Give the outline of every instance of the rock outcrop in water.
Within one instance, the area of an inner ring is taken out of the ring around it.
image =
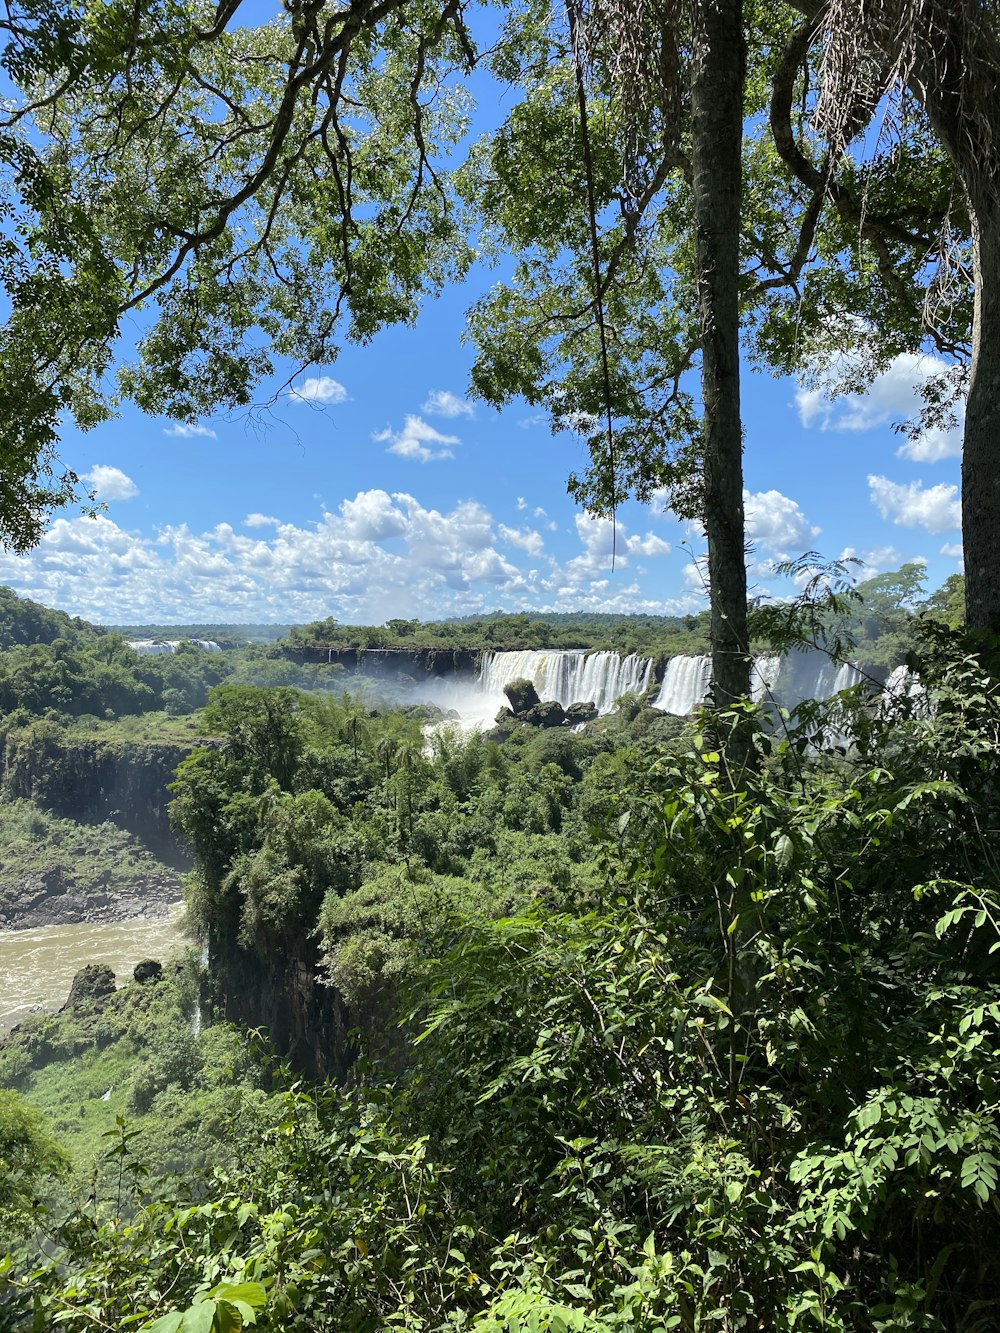
[[[105,1003],[116,991],[116,979],[114,971],[106,964],[88,964],[74,975],[69,995],[64,1009],[77,1009],[84,1006],[95,1006]]]

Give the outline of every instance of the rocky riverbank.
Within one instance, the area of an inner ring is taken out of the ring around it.
[[[57,866],[25,875],[0,887],[0,929],[33,929],[46,926],[120,922],[137,918],[155,919],[166,916],[181,899],[182,878],[179,873],[168,868],[144,871],[127,886],[117,884],[111,887],[112,875],[107,871],[95,881],[80,882],[67,867]]]
[[[181,898],[183,866],[167,864],[151,852],[141,841],[113,823],[87,824],[60,817],[22,801],[0,805],[0,930],[122,922],[136,918],[163,917]]]

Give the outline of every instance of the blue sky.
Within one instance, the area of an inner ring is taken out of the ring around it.
[[[702,607],[699,536],[658,505],[624,504],[618,516],[617,556],[611,571],[611,525],[580,513],[566,494],[565,477],[584,463],[582,441],[567,433],[557,437],[523,404],[500,413],[465,398],[470,352],[460,344],[463,303],[454,293],[431,306],[415,329],[389,331],[365,348],[347,348],[337,363],[298,378],[299,397],[287,396],[266,413],[213,418],[193,432],[132,411],[86,435],[68,429],[61,449],[65,462],[87,476],[107,506],[95,520],[70,511],[55,520],[39,547],[24,558],[0,553],[0,580],[36,600],[103,622],[300,621],[330,615],[346,623],[379,623],[392,616],[431,618],[496,609],[688,611]],[[754,549],[751,577],[759,588],[783,590],[769,575],[768,562],[815,548],[826,556],[859,555],[873,573],[913,559],[927,560],[929,589],[959,568],[957,438],[932,438],[908,458],[890,424],[913,408],[913,381],[927,365],[895,364],[865,398],[830,403],[790,382],[747,373],[745,389],[747,514]]]
[[[467,284],[428,304],[415,328],[387,330],[364,347],[346,347],[335,364],[310,370],[269,410],[208,419],[193,429],[132,410],[86,435],[67,427],[60,450],[62,461],[86,478],[107,507],[96,519],[64,510],[35,550],[22,558],[0,551],[0,581],[46,604],[105,623],[300,622],[329,615],[348,623],[378,623],[395,616],[430,618],[492,610],[601,610],[676,613],[703,608],[700,537],[658,505],[623,504],[618,515],[615,569],[611,569],[612,525],[580,513],[566,494],[565,477],[585,464],[583,441],[567,433],[553,438],[546,423],[522,403],[500,413],[466,398],[472,351],[461,343],[465,307],[493,279],[476,270]],[[913,385],[935,368],[932,360],[896,361],[865,396],[831,403],[818,391],[748,371],[744,377],[745,473],[753,587],[788,594],[770,575],[771,562],[817,548],[826,558],[859,555],[872,574],[914,559],[927,561],[929,590],[960,567],[958,434],[935,434],[912,445],[891,429],[918,406]]]

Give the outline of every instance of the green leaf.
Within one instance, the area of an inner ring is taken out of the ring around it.
[[[172,1312],[158,1318],[154,1322],[143,1325],[139,1333],[177,1333],[185,1316],[182,1312]]]
[[[882,1103],[875,1101],[867,1104],[858,1112],[856,1118],[859,1129],[868,1129],[880,1122],[882,1115]]]
[[[188,1308],[184,1313],[182,1321],[178,1327],[179,1333],[211,1333],[215,1319],[216,1305],[214,1300],[206,1300]]]
[[[234,1303],[242,1302],[254,1309],[261,1309],[265,1307],[268,1299],[266,1290],[261,1284],[252,1282],[237,1284],[220,1283],[208,1293],[210,1298],[229,1301]]]

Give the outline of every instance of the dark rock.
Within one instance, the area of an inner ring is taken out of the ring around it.
[[[116,986],[115,974],[109,966],[102,964],[88,964],[74,976],[69,996],[65,1008],[75,1009],[85,1004],[100,1005],[115,994]]]
[[[147,959],[139,962],[134,968],[133,975],[135,981],[140,984],[155,983],[160,981],[162,976],[162,965],[158,960]]]
[[[561,704],[556,701],[546,701],[532,707],[520,715],[520,720],[530,725],[546,728],[559,727],[566,723],[566,714]]]
[[[507,726],[514,721],[514,715],[510,708],[503,706],[497,713],[494,720],[498,726]]]
[[[511,682],[503,689],[514,715],[522,716],[540,704],[539,696],[533,683],[525,679],[519,679]]]
[[[594,702],[578,702],[570,705],[565,711],[566,723],[573,726],[591,721],[598,716],[598,708]]]

